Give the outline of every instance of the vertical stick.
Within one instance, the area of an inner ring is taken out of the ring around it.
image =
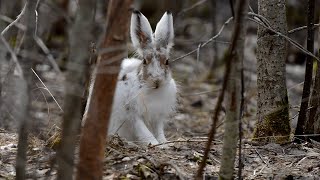
[[[232,63],[231,63],[233,58],[234,58],[236,46],[240,30],[240,23],[241,13],[243,10],[245,5],[244,4],[245,0],[240,0],[238,9],[237,14],[234,21],[239,23],[235,23],[235,26],[233,30],[233,34],[231,43],[229,47],[228,53],[226,57],[226,68],[224,76],[224,79],[221,92],[220,92],[217,103],[214,110],[213,116],[213,120],[212,124],[211,129],[208,136],[208,141],[205,150],[203,158],[200,164],[195,178],[198,180],[202,180],[203,178],[203,171],[206,165],[206,161],[208,157],[210,149],[211,149],[211,144],[214,139],[214,136],[216,132],[216,126],[218,121],[218,117],[221,110],[222,104],[224,98],[224,94],[226,90],[227,86],[227,83],[230,76],[231,67]]]
[[[313,59],[311,56],[307,56],[306,61],[305,79],[304,84],[302,97],[301,102],[300,110],[298,118],[297,126],[296,128],[295,135],[303,135],[306,129],[305,127],[306,121],[306,117],[308,109],[309,100],[310,94],[310,90],[312,81],[313,67]],[[307,21],[307,29],[308,27],[307,34],[307,49],[308,51],[313,53],[314,49],[314,27],[313,29],[314,23],[314,12],[315,0],[308,0]],[[298,139],[295,140],[299,141]],[[313,127],[308,127],[311,128]]]

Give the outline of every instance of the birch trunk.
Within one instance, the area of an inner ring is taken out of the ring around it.
[[[235,49],[234,54],[232,61],[232,65],[230,73],[230,77],[228,80],[227,93],[226,91],[227,108],[225,125],[225,129],[223,145],[223,151],[221,164],[219,176],[219,179],[233,179],[234,169],[234,164],[236,153],[239,132],[237,127],[239,126],[240,118],[240,111],[241,89],[241,76],[242,64],[244,53],[244,47],[246,32],[246,25],[245,21],[248,4],[248,0],[244,0],[240,1],[237,1],[237,11],[236,15],[241,17],[235,17],[237,26],[239,26],[239,35],[236,41]]]
[[[287,53],[287,43],[285,39],[275,35],[263,27],[259,26],[258,28],[257,67],[257,72],[258,98],[257,123],[254,134],[254,137],[256,141],[281,143],[287,141],[291,132],[288,108],[288,99],[286,85],[286,79],[285,64]],[[286,5],[286,0],[258,0],[258,8],[259,14],[263,16],[269,20],[271,27],[285,35],[287,34]]]
[[[93,38],[92,27],[93,29],[94,10],[97,1],[87,0],[79,0],[79,5],[75,21],[69,32],[70,53],[68,58],[67,71],[65,85],[65,96],[63,120],[62,131],[62,138],[57,157],[58,167],[58,179],[64,179],[68,180],[73,179],[74,165],[74,154],[77,138],[80,128],[80,124],[82,117],[82,97],[84,93],[84,83],[88,73],[89,51],[90,42]]]

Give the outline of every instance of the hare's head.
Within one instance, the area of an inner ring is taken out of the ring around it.
[[[166,12],[158,23],[156,27],[155,33],[153,33],[152,29],[147,19],[143,14],[138,11],[134,11],[132,15],[131,22],[131,27],[130,32],[133,45],[137,50],[138,54],[142,60],[142,64],[138,72],[138,76],[143,83],[149,87],[156,89],[170,82],[171,78],[171,75],[169,67],[169,58],[170,50],[173,45],[174,34],[173,27],[173,18],[171,12]]]

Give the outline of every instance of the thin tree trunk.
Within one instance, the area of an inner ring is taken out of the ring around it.
[[[244,45],[246,33],[246,25],[245,21],[248,4],[248,0],[244,0],[240,1],[237,1],[237,5],[236,16],[240,16],[239,18],[235,18],[237,21],[235,26],[240,26],[239,34],[238,38],[236,42],[236,47],[233,53],[235,54],[233,57],[232,62],[233,66],[231,68],[230,77],[228,80],[227,92],[226,96],[227,104],[227,108],[225,125],[225,129],[223,145],[223,152],[221,160],[221,165],[219,173],[219,179],[233,179],[234,169],[234,162],[236,154],[237,145],[239,132],[237,127],[239,126],[240,120],[240,111],[241,89],[241,76],[242,64],[244,53]]]
[[[275,35],[260,25],[258,29],[257,66],[257,72],[258,98],[257,123],[254,134],[254,140],[259,141],[263,143],[272,142],[282,143],[287,141],[291,132],[288,108],[288,99],[286,85],[285,63],[287,54],[287,43],[285,39]],[[259,0],[258,3],[259,14],[263,16],[269,20],[271,27],[285,35],[287,34],[286,7],[286,0]]]
[[[106,143],[106,137],[109,119],[111,112],[114,93],[118,77],[118,73],[120,68],[121,60],[126,57],[126,48],[123,48],[116,51],[109,52],[102,54],[96,68],[96,72],[89,104],[88,110],[84,120],[85,124],[82,133],[80,143],[80,160],[78,166],[77,179],[102,179],[104,155],[104,151]],[[129,22],[131,11],[130,11],[132,0],[124,0],[120,1],[116,0],[110,0],[108,6],[107,25],[106,36],[102,46],[102,48],[118,47],[126,47],[128,36]],[[117,58],[116,61],[110,62],[108,61],[113,58]]]
[[[70,50],[69,59],[67,66],[67,72],[65,84],[65,96],[63,120],[62,131],[62,138],[57,157],[58,166],[58,179],[64,179],[69,180],[73,178],[74,164],[74,155],[76,143],[82,117],[82,98],[84,91],[84,84],[88,71],[89,53],[90,42],[93,38],[92,30],[94,18],[94,9],[97,1],[92,0],[79,0],[79,6],[74,24],[73,24],[69,33]]]
[[[31,91],[33,83],[33,76],[31,68],[35,67],[34,66],[34,60],[28,57],[23,59],[22,59],[21,63],[22,67],[24,80],[21,84],[17,84],[16,88],[17,87],[21,88],[22,94],[20,101],[20,111],[17,112],[17,116],[20,121],[19,132],[19,137],[17,154],[16,159],[16,179],[20,180],[25,178],[26,160],[26,156],[28,144],[28,140],[29,128],[32,121],[31,120],[30,109],[31,111]],[[23,48],[28,52],[33,52],[35,47],[35,43],[33,37],[35,32],[36,26],[36,18],[35,13],[37,2],[36,0],[28,0],[26,8],[26,31],[25,38],[23,44]]]
[[[233,30],[232,38],[231,43],[228,49],[228,51],[225,57],[225,61],[226,61],[225,65],[226,67],[224,76],[224,80],[222,86],[213,114],[212,120],[211,129],[208,135],[208,139],[203,157],[196,174],[195,179],[199,180],[204,178],[203,177],[203,171],[206,165],[206,161],[208,157],[209,152],[211,148],[211,144],[214,139],[217,124],[218,120],[219,114],[222,108],[222,103],[224,99],[224,94],[226,90],[232,66],[232,59],[234,58],[235,54],[236,53],[232,53],[236,50],[237,41],[239,38],[240,29],[240,25],[241,24],[237,23]],[[239,4],[240,7],[238,12],[240,13],[244,7],[244,0],[241,0]],[[237,22],[240,22],[239,18],[242,17],[239,15],[235,17],[239,19],[234,20]]]
[[[306,133],[309,134],[320,134],[320,64],[318,61],[317,63],[317,70],[316,72],[314,84],[311,99],[311,107],[306,127]],[[320,142],[320,136],[318,135],[319,136],[309,137]],[[320,30],[319,28],[318,41],[320,44]],[[320,57],[320,48],[318,51],[318,57]]]
[[[313,131],[313,127],[314,111],[310,113],[310,115],[309,122],[306,122],[310,93],[311,85],[312,81],[313,67],[313,59],[311,56],[307,56],[306,61],[305,79],[304,83],[303,92],[302,96],[300,109],[298,119],[297,126],[295,131],[295,135],[302,135],[307,131],[312,133]],[[308,0],[307,19],[308,32],[307,33],[307,49],[308,51],[313,53],[314,49],[314,27],[313,29],[314,21],[314,12],[315,0]]]
[[[316,111],[316,105],[318,105],[319,98],[315,97],[311,99],[311,107],[314,107],[310,110],[309,117],[307,120],[308,107],[310,94],[310,90],[312,82],[313,66],[313,57],[309,56],[307,56],[306,60],[306,64],[305,79],[304,86],[301,103],[297,126],[296,128],[295,135],[312,134],[314,130],[314,118]],[[307,17],[307,29],[308,27],[307,36],[307,49],[308,51],[313,53],[314,51],[314,20],[315,0],[308,0]],[[316,90],[314,88],[313,94],[314,94]]]

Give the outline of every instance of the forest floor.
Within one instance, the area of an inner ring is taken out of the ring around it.
[[[200,73],[207,69],[206,63],[198,62],[193,57],[186,57],[173,65],[173,74],[179,86],[179,104],[176,115],[167,123],[166,132],[168,142],[167,147],[163,149],[156,146],[142,147],[128,142],[116,136],[110,138],[106,148],[104,179],[193,179],[203,155],[205,145],[207,140],[206,136],[211,126],[211,117],[222,81],[223,68],[218,68],[214,74],[219,74],[210,80],[206,80],[206,73]],[[320,144],[315,142],[310,143],[296,144],[291,142],[281,145],[272,143],[264,145],[258,145],[250,141],[255,122],[256,104],[255,74],[249,69],[252,64],[249,60],[246,73],[253,73],[253,75],[248,76],[247,87],[245,103],[244,117],[242,121],[243,133],[242,156],[241,161],[243,165],[242,175],[243,179],[320,179]],[[40,89],[38,94],[34,98],[34,117],[43,129],[31,136],[29,140],[27,173],[29,179],[55,179],[56,175],[55,153],[56,141],[59,136],[62,113],[53,99],[47,92]],[[0,129],[0,179],[15,179],[15,162],[18,137],[16,133],[8,130]],[[218,128],[215,140],[211,148],[205,171],[205,179],[217,179],[222,155],[223,123],[225,112],[221,111],[219,119]],[[63,105],[63,78],[44,68],[43,72],[38,68],[39,75],[62,107]],[[298,83],[299,79],[293,77],[288,74],[288,87]],[[299,97],[289,92],[289,96],[296,105],[299,101]],[[235,163],[235,169],[237,174],[239,156],[237,155]],[[246,58],[250,60],[250,52],[246,52]],[[177,51],[175,57],[185,53]],[[208,56],[205,50],[203,57]],[[296,111],[291,111],[292,117]]]

